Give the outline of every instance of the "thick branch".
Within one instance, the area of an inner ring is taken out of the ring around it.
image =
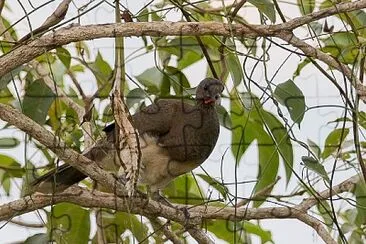
[[[0,59],[0,77],[4,75],[20,65],[28,62],[47,51],[66,44],[73,42],[109,37],[124,36],[122,37],[139,36],[197,36],[210,35],[246,37],[246,38],[262,36],[276,36],[291,43],[302,50],[310,48],[305,42],[298,46],[295,37],[288,34],[294,29],[300,26],[325,17],[338,13],[342,13],[366,7],[366,0],[361,1],[341,3],[333,7],[300,17],[278,25],[256,25],[228,24],[213,22],[190,23],[182,22],[152,22],[148,23],[140,22],[134,23],[91,25],[83,26],[65,27],[20,46],[12,51],[4,55]],[[364,88],[357,78],[348,72],[349,68],[342,64],[334,62],[332,57],[314,48],[307,52],[306,55],[316,58],[320,57],[320,60],[344,73],[350,81],[354,84],[356,89],[360,91],[361,94],[366,93]],[[331,58],[327,58],[323,55],[325,55]]]
[[[327,199],[332,195],[338,194],[352,190],[359,179],[358,174],[348,179],[333,187],[332,190],[325,190],[319,193],[319,199],[312,197],[307,198],[301,203],[293,207],[252,208],[215,207],[213,206],[187,206],[190,211],[190,218],[188,221],[183,212],[176,209],[151,200],[147,201],[138,197],[123,198],[119,198],[112,194],[95,191],[92,193],[84,189],[75,186],[60,194],[52,195],[35,194],[0,206],[0,221],[4,221],[16,216],[53,204],[61,202],[71,202],[82,206],[91,208],[98,207],[114,209],[121,211],[128,211],[129,213],[138,214],[150,217],[155,217],[160,216],[179,223],[186,226],[196,226],[202,223],[202,219],[244,220],[263,219],[297,219],[313,228],[326,243],[336,243],[334,241],[322,223],[314,217],[308,214],[307,210],[314,206],[321,200]],[[197,238],[201,234],[207,237],[204,233],[199,232],[193,227],[187,230]]]
[[[310,197],[302,201],[297,207],[302,210],[307,210],[314,206],[322,200],[326,200],[329,199],[330,195],[330,190],[332,196],[335,195],[345,192],[349,192],[353,190],[355,186],[360,179],[360,175],[356,175],[348,179],[337,185],[333,186],[331,190],[328,189],[321,192],[316,196]]]
[[[195,238],[201,236],[203,241],[210,243],[210,241],[205,233],[191,226],[196,226],[202,223],[202,219],[217,219],[237,221],[243,220],[264,219],[297,219],[314,228],[326,243],[335,243],[320,221],[309,215],[305,211],[292,207],[253,208],[213,207],[215,206],[202,206],[190,207],[190,218],[187,220],[183,212],[176,209],[151,200],[147,201],[137,197],[123,198],[119,198],[112,194],[95,191],[92,193],[84,189],[75,186],[60,194],[53,195],[35,194],[0,206],[0,221],[4,220],[53,204],[61,202],[70,202],[85,207],[93,208],[96,207],[108,208],[146,216],[160,216],[184,225]]]
[[[343,64],[338,60],[332,56],[325,53],[301,40],[297,37],[291,32],[285,32],[285,31],[278,34],[277,33],[277,37],[289,43],[303,51],[306,56],[311,57],[318,59],[322,61],[328,65],[338,70],[344,74],[351,83],[361,97],[364,101],[366,97],[366,87],[361,83],[357,77],[353,72],[348,66]]]
[[[185,243],[181,240],[179,238],[169,227],[168,223],[164,223],[158,218],[149,218],[150,221],[153,227],[155,232],[159,231],[160,230],[163,232],[167,239],[169,239],[172,243],[177,244],[181,244]]]

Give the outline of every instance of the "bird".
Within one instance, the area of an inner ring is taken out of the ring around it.
[[[218,140],[220,125],[216,107],[220,102],[221,94],[225,88],[220,80],[213,78],[205,78],[199,84],[196,89],[195,105],[185,102],[181,99],[160,99],[148,106],[143,107],[132,116],[132,124],[138,130],[141,154],[141,166],[139,178],[139,184],[145,184],[153,199],[161,199],[160,190],[164,189],[172,180],[179,176],[191,171],[202,164],[210,155]],[[84,174],[66,163],[41,176],[31,183],[37,192],[45,193],[60,192],[86,178]],[[105,136],[96,141],[94,146],[82,153],[88,158],[95,161],[102,168],[109,171],[118,171],[120,166],[115,160],[115,124],[113,123],[104,128]]]

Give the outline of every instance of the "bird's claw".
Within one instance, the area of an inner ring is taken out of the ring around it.
[[[185,219],[185,221],[184,225],[187,226],[189,222],[190,216],[190,214],[187,207],[176,206],[171,203],[164,197],[158,192],[154,192],[152,195],[152,199],[162,204],[173,208],[177,210],[178,211],[182,211],[184,215]]]
[[[152,199],[158,202],[167,206],[175,208],[175,206],[171,203],[164,197],[158,192],[153,192],[151,196]]]
[[[184,226],[187,227],[189,223],[190,215],[190,214],[187,207],[177,207],[177,209],[183,212],[185,219]]]
[[[120,174],[122,175],[119,175],[118,174],[117,179],[121,184],[126,185],[127,181],[127,179],[124,174]]]

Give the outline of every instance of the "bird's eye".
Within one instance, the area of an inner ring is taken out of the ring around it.
[[[204,90],[208,90],[208,86],[206,86],[208,85],[204,86]]]

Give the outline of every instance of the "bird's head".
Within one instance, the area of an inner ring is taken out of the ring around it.
[[[196,90],[196,101],[204,105],[211,105],[220,104],[221,93],[223,92],[224,88],[224,87],[221,81],[213,78],[205,78],[205,79],[201,81]]]

